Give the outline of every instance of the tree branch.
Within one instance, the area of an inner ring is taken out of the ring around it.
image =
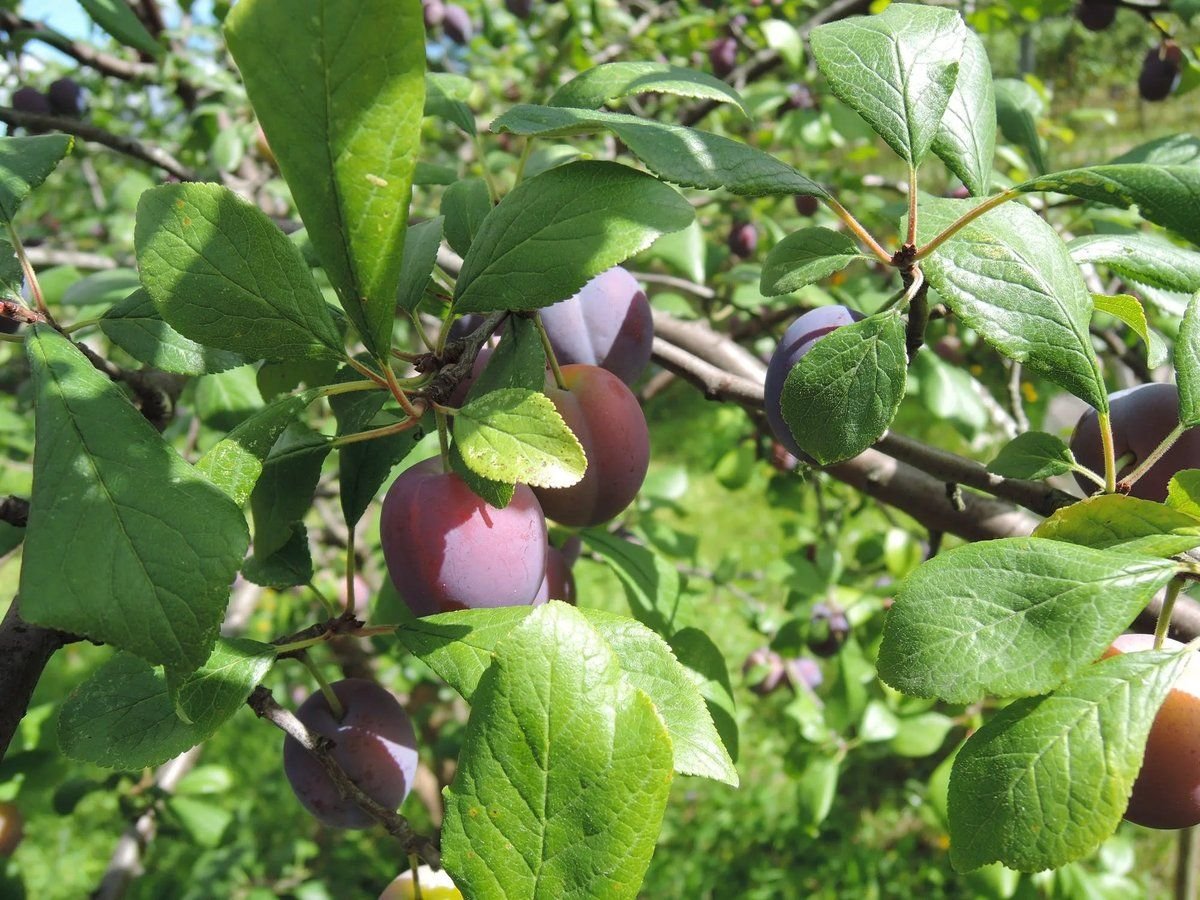
[[[16,126],[38,131],[58,131],[76,136],[84,140],[103,145],[123,154],[155,166],[184,181],[198,181],[199,176],[162,148],[146,144],[135,139],[114,134],[87,122],[67,117],[22,112],[9,107],[0,107],[0,120],[11,126]]]
[[[76,636],[28,623],[19,615],[19,598],[14,598],[0,626],[0,697],[4,698],[0,706],[0,761],[5,756],[17,728],[27,709],[35,687],[46,664],[55,651],[68,643],[80,640]]]
[[[126,59],[108,54],[87,43],[70,39],[52,29],[43,22],[27,19],[10,10],[0,10],[0,28],[14,38],[20,32],[24,32],[73,58],[80,63],[105,75],[124,80],[155,77],[159,68],[154,64]]]
[[[415,853],[426,863],[435,868],[441,868],[440,850],[433,840],[414,831],[406,818],[378,803],[359,788],[338,764],[331,754],[334,743],[329,739],[312,732],[290,711],[280,706],[266,687],[258,686],[246,701],[259,717],[266,719],[295,740],[314,757],[331,779],[342,797],[353,801],[384,826],[387,831],[399,840],[406,852]]]

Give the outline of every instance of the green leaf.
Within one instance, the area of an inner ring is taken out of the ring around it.
[[[684,666],[677,660],[670,646],[656,633],[632,619],[599,610],[583,610],[587,620],[601,635],[620,659],[622,673],[631,684],[648,695],[666,725],[673,749],[675,771],[681,774],[702,776],[734,786],[738,786],[738,775],[715,727],[704,700]]]
[[[274,647],[253,641],[220,639],[204,666],[180,683],[178,695],[181,706],[189,711],[192,722],[186,722],[177,714],[164,676],[145,661],[129,653],[119,653],[99,668],[64,701],[58,722],[58,741],[63,752],[70,758],[111,768],[135,769],[156,766],[206,740],[243,705],[253,688],[262,680],[274,660]]]
[[[1170,508],[1178,510],[1190,516],[1200,519],[1200,470],[1194,469],[1179,471],[1172,477],[1169,483],[1166,504]]]
[[[1011,203],[988,212],[957,232],[925,260],[922,268],[930,284],[961,319],[1001,353],[1050,379],[1103,412],[1108,409],[1107,392],[1089,333],[1093,302],[1080,273],[1057,232],[1031,209]],[[919,230],[922,242],[928,241],[976,203],[923,196],[920,205]]]
[[[898,312],[891,311],[839,328],[817,341],[790,372],[784,385],[781,401],[783,417],[801,448],[823,466],[853,457],[874,444],[890,426],[906,390],[905,328]]]
[[[932,146],[933,151],[964,184],[972,195],[983,196],[989,193],[993,167],[997,118],[990,63],[982,41],[974,32],[967,29],[955,85]]]
[[[515,483],[487,478],[472,470],[463,459],[456,442],[451,444],[449,457],[452,471],[459,475],[473,492],[490,505],[499,509],[505,509],[513,498],[515,491]]]
[[[889,744],[890,750],[899,756],[913,758],[923,758],[937,753],[945,742],[947,735],[957,725],[954,719],[935,711],[928,711],[911,716],[901,717],[898,721],[898,731]]]
[[[1117,317],[1129,327],[1147,344],[1147,363],[1152,369],[1162,365],[1168,360],[1169,352],[1165,343],[1159,335],[1151,329],[1141,303],[1134,297],[1128,294],[1110,295],[1092,294],[1095,310]]]
[[[161,59],[164,54],[164,47],[149,32],[131,8],[127,0],[79,0],[80,4],[94,22],[120,43],[148,54],[156,59]]]
[[[71,284],[63,293],[58,303],[63,306],[76,306],[109,305],[118,303],[126,298],[139,287],[139,276],[135,270],[121,267],[92,273]]]
[[[702,696],[722,742],[732,760],[736,762],[739,754],[739,733],[733,692],[726,661],[720,650],[707,634],[698,628],[688,627],[674,632],[669,639],[670,646],[688,676]]]
[[[1019,700],[999,712],[969,739],[960,751],[953,766],[949,788],[950,850],[953,867],[964,872],[997,860],[1018,871],[1035,872],[1088,856],[1114,832],[1125,810],[1142,761],[1146,739],[1156,713],[1187,660],[1187,654],[1146,651],[1118,655],[1086,667],[1051,696]]]
[[[809,37],[812,52],[834,95],[866,120],[873,130],[910,166],[919,165],[933,143],[955,87],[960,58],[968,34],[962,20],[954,10],[895,3],[878,15],[856,17],[828,23],[813,30]]]
[[[670,638],[675,629],[675,618],[679,608],[680,590],[679,574],[675,567],[661,555],[646,547],[637,545],[602,530],[592,529],[581,534],[586,548],[598,555],[611,568],[622,584],[632,614],[636,619],[664,637]]]
[[[536,609],[498,645],[494,662],[476,692],[455,779],[447,790],[442,846],[447,870],[466,896],[636,897],[658,835],[672,776],[672,745],[649,697],[623,679],[618,657],[578,610],[556,601]]]
[[[134,240],[143,284],[164,319],[181,334],[204,345],[238,353],[252,359],[341,358],[343,342],[326,303],[299,250],[265,214],[222,186],[190,183],[158,186],[142,194],[138,205]]]
[[[241,0],[225,20],[225,39],[243,77],[249,99],[273,148],[302,220],[347,313],[373,355],[385,355],[390,345],[405,231],[418,152],[425,90],[425,38],[419,0],[293,0],[284,4],[269,0]]]
[[[801,194],[825,198],[830,196],[820,185],[769,154],[734,140],[695,129],[644,120],[633,116],[609,112],[524,105],[517,105],[493,122],[490,130],[539,137],[564,137],[607,130],[615,135],[659,178],[681,186],[712,190],[727,190],[733,194],[750,197]]]
[[[791,234],[771,248],[763,265],[760,282],[760,292],[767,297],[790,293],[839,271],[855,260],[867,258],[859,250],[857,244],[847,235],[822,227],[805,227]]]
[[[791,69],[800,69],[804,59],[803,37],[794,25],[782,19],[768,19],[758,24],[769,48],[776,51]]]
[[[261,559],[267,558],[285,545],[311,506],[325,458],[332,448],[328,438],[300,423],[293,423],[287,427],[271,449],[264,463],[261,475],[251,495],[250,504],[255,527],[253,542],[255,556]]]
[[[732,104],[749,119],[749,114],[740,95],[725,82],[705,72],[658,62],[637,61],[633,62],[614,62],[596,66],[578,75],[557,89],[548,102],[548,106],[595,109],[610,101],[647,93],[664,93],[678,96]]]
[[[397,296],[397,309],[404,311],[415,311],[423,297],[433,271],[442,237],[443,218],[437,217],[409,227],[403,250],[403,259]]]
[[[250,582],[279,591],[292,587],[306,585],[311,582],[314,576],[313,562],[305,525],[297,523],[293,528],[285,543],[268,555],[256,553],[247,559],[242,568],[242,575]]]
[[[987,467],[989,472],[1008,478],[1039,480],[1070,471],[1075,467],[1075,459],[1069,448],[1059,437],[1043,432],[1026,432],[1019,435],[1004,446],[996,457]]]
[[[171,373],[193,376],[217,373],[246,364],[247,360],[238,354],[209,348],[183,336],[164,321],[147,293],[142,289],[138,289],[108,310],[100,321],[100,328],[109,340],[143,364]]]
[[[346,523],[351,526],[356,525],[389,477],[392,470],[412,452],[426,432],[419,426],[389,436],[348,444],[339,448],[339,482],[341,507]],[[398,420],[392,416],[369,424],[379,427]]]
[[[546,356],[536,324],[531,318],[515,316],[509,318],[503,326],[499,343],[482,372],[471,386],[467,397],[472,400],[497,390],[516,388],[538,390],[544,386],[546,379]]]
[[[72,632],[138,654],[149,661],[187,670],[203,665],[216,639],[232,582],[249,542],[244,519],[236,504],[188,465],[71,342],[46,326],[34,326],[25,341],[36,397],[36,442],[32,498],[21,571],[22,614],[31,622]]]
[[[1072,257],[1077,262],[1103,266],[1122,277],[1167,290],[1191,293],[1200,290],[1200,253],[1180,247],[1158,236],[1142,233],[1127,234],[1095,234],[1076,238],[1068,244]]]
[[[1033,536],[1083,545],[1096,549],[1116,549],[1122,552],[1168,557],[1200,546],[1200,519],[1159,503],[1116,494],[1109,494],[1092,497],[1056,511],[1035,529]]]
[[[14,249],[8,240],[0,236],[0,300],[7,300],[15,302],[23,302],[21,294],[24,282],[24,274],[20,263],[16,258]],[[2,184],[0,184],[0,191],[4,190]]]
[[[583,161],[557,167],[522,182],[492,210],[478,232],[464,261],[455,289],[456,312],[479,312],[505,309],[528,310],[550,305],[575,294],[588,280],[649,246],[659,235],[686,227],[695,217],[691,206],[676,190],[639,171],[611,162]]]
[[[1022,80],[1006,78],[997,80],[994,85],[997,118],[1000,129],[1006,139],[1026,151],[1034,172],[1044,172],[1047,166],[1037,128],[1038,119],[1044,114],[1045,106],[1041,96],[1033,86]]]
[[[650,697],[667,727],[674,748],[675,772],[710,778],[737,786],[737,774],[709,713],[694,674],[677,659],[671,647],[654,632],[632,619],[595,609],[583,609],[582,613],[619,657],[623,676]],[[496,646],[530,614],[531,607],[509,607],[484,610],[467,610],[425,617],[401,624],[396,635],[407,650],[420,658],[469,702],[492,661]]]
[[[1179,165],[1124,164],[1075,169],[1044,175],[1015,186],[1012,190],[1024,192],[1050,191],[1122,208],[1137,205],[1143,218],[1174,231],[1194,244],[1200,244],[1200,217],[1195,216],[1193,211],[1200,202],[1200,167]]]
[[[452,249],[465,258],[473,241],[493,207],[489,190],[485,181],[480,178],[467,178],[457,181],[448,187],[443,195],[441,209],[445,222],[446,239]]]
[[[12,222],[17,211],[30,192],[42,184],[74,146],[74,138],[68,135],[53,134],[40,136],[0,138],[0,216],[5,224]]]
[[[313,389],[294,396],[286,397],[270,404],[241,423],[204,454],[197,463],[196,470],[204,475],[240,507],[247,501],[261,474],[266,457],[283,431],[300,417],[304,411],[320,394],[319,389]]]
[[[1181,426],[1189,428],[1200,424],[1200,292],[1190,300],[1184,315],[1174,349],[1173,358],[1179,392],[1179,421]]]
[[[1158,165],[1196,165],[1200,160],[1200,138],[1189,134],[1174,134],[1151,140],[1138,145],[1110,161],[1112,164],[1143,163]]]
[[[583,476],[587,463],[582,446],[559,414],[552,401],[542,393],[520,388],[510,388],[491,392],[466,404],[455,416],[454,436],[464,461],[474,471],[487,478],[507,482],[521,482],[535,487],[560,488],[576,484]]]
[[[474,116],[467,102],[474,83],[463,76],[449,73],[429,72],[425,74],[425,91],[423,115],[441,118],[462,129],[467,135],[474,137],[477,133]]]
[[[879,676],[888,684],[911,696],[937,697],[952,703],[972,703],[989,694],[1006,697],[1028,696],[1051,690],[1097,657],[1175,574],[1173,562],[1031,537],[992,540],[955,548],[926,562],[903,582],[885,623],[878,663]]]

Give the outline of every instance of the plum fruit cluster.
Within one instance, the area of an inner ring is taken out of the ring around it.
[[[352,678],[333,683],[330,688],[343,708],[340,720],[323,692],[317,691],[300,706],[296,715],[308,729],[333,741],[332,756],[346,774],[367,796],[391,811],[399,807],[411,789],[417,766],[417,745],[412,722],[394,695],[377,683],[366,679]],[[355,802],[343,797],[334,782],[314,756],[290,735],[284,741],[283,756],[285,774],[298,799],[310,813],[326,826],[349,829],[369,827],[375,820]]]
[[[811,461],[798,444],[783,417],[781,401],[783,387],[791,370],[818,340],[836,329],[863,319],[863,314],[844,306],[835,305],[815,309],[801,315],[787,329],[769,361],[764,386],[764,410],[769,425],[776,438],[789,452],[800,460]]]
[[[1110,396],[1110,409],[1115,455],[1117,459],[1127,458],[1131,461],[1117,473],[1119,479],[1126,476],[1153,452],[1167,435],[1179,425],[1179,392],[1174,384],[1150,383],[1118,391]],[[1129,494],[1137,498],[1161,502],[1166,499],[1170,478],[1179,470],[1200,467],[1200,428],[1192,428],[1185,431],[1166,453],[1130,487]],[[1070,447],[1078,462],[1094,471],[1103,471],[1103,454],[1097,413],[1092,409],[1081,417],[1071,438]],[[1083,490],[1091,492],[1096,486],[1077,475],[1077,481]]]
[[[1162,829],[1179,829],[1200,825],[1200,742],[1195,738],[1200,727],[1200,666],[1192,657],[1158,711],[1151,728],[1145,750],[1142,767],[1134,784],[1125,819],[1147,827]],[[1104,656],[1153,649],[1154,636],[1146,634],[1124,634],[1116,639]],[[1184,645],[1166,638],[1162,650],[1178,650]]]
[[[83,91],[79,84],[69,77],[64,77],[53,81],[44,93],[36,88],[29,86],[22,87],[13,92],[10,103],[16,111],[45,115],[55,115],[73,118],[82,117],[85,108]]]
[[[474,33],[474,27],[469,14],[463,7],[452,3],[444,3],[440,0],[422,0],[424,21],[427,32],[431,32],[439,28],[452,42],[462,45],[469,43]]]

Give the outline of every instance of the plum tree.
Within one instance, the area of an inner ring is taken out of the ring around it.
[[[1118,459],[1131,455],[1132,461],[1118,472],[1118,479],[1127,475],[1152,452],[1179,423],[1179,391],[1173,384],[1153,383],[1125,389],[1110,395],[1110,406],[1115,454]],[[1192,428],[1185,431],[1172,447],[1142,476],[1130,487],[1130,496],[1162,502],[1166,497],[1170,478],[1181,469],[1200,467],[1200,428]],[[1070,441],[1070,447],[1078,462],[1095,471],[1102,471],[1103,463],[1098,417],[1094,410],[1089,410],[1080,418]],[[1077,475],[1077,481],[1082,489],[1090,493],[1096,486]]]
[[[1165,100],[1175,89],[1180,81],[1182,56],[1179,46],[1170,40],[1146,52],[1138,80],[1139,95],[1146,101],[1155,102]]]
[[[22,840],[24,833],[24,820],[21,812],[14,802],[0,802],[0,858],[10,856]]]
[[[764,385],[764,411],[772,432],[785,448],[799,459],[809,461],[809,457],[802,451],[783,418],[781,403],[782,390],[790,371],[818,340],[836,329],[862,319],[862,314],[843,306],[828,306],[809,311],[798,318],[788,327],[769,362]]]
[[[58,115],[74,118],[80,117],[84,111],[83,93],[79,84],[69,77],[63,77],[52,82],[47,90],[46,95],[50,106],[53,112]]]
[[[637,280],[624,268],[616,266],[594,277],[576,295],[540,310],[540,316],[559,364],[586,364],[605,368],[628,384],[636,380],[644,370],[650,359],[653,341],[653,324],[649,302]]]
[[[380,521],[380,537],[389,574],[399,594],[416,616],[469,608],[531,604],[545,575],[547,536],[545,519],[537,498],[526,485],[518,485],[508,506],[499,510],[478,497],[457,474],[442,471],[441,461],[435,458],[411,466],[394,481],[385,496]]]
[[[1147,741],[1142,767],[1134,784],[1125,819],[1150,828],[1169,829],[1185,828],[1200,824],[1200,669],[1193,655],[1156,715]],[[1123,634],[1116,639],[1104,656],[1153,649],[1154,637],[1148,634]],[[1180,642],[1166,638],[1163,650],[1178,650],[1183,646]]]
[[[444,33],[454,42],[461,45],[469,43],[473,35],[473,26],[468,12],[462,7],[455,4],[445,4],[442,25]]]
[[[421,900],[462,900],[462,894],[445,871],[440,869],[436,870],[428,866],[419,866],[416,879],[421,891]],[[413,871],[409,870],[401,874],[388,885],[380,896],[378,900],[417,900]]]
[[[708,50],[708,56],[713,73],[718,77],[723,78],[732,72],[736,64],[738,45],[736,39],[731,36],[723,36],[713,41]]]
[[[747,258],[753,255],[757,247],[758,237],[756,226],[752,223],[744,221],[734,222],[727,240],[727,244],[731,252],[736,256],[742,258]]]
[[[570,564],[562,551],[550,544],[547,549],[546,572],[532,605],[541,605],[552,599],[561,600],[572,605],[576,604],[576,587]]]
[[[613,518],[633,501],[645,477],[649,460],[649,435],[645,417],[635,397],[621,380],[605,369],[589,365],[578,364],[561,367],[565,388],[561,389],[550,381],[545,390],[562,417],[581,442],[588,461],[584,477],[573,486],[564,488],[536,488],[535,492],[547,517],[565,525],[580,527],[596,525]]]
[[[322,690],[315,692],[298,709],[296,715],[310,730],[334,742],[333,757],[353,782],[366,794],[387,809],[395,809],[402,803],[412,786],[418,759],[415,734],[411,720],[394,695],[374,681],[352,678],[333,683],[330,688],[344,709],[339,721]],[[308,811],[325,825],[341,828],[367,828],[376,821],[354,802],[342,797],[336,785],[313,755],[289,735],[284,742],[283,759],[286,776],[295,794]]]
[[[1081,24],[1087,29],[1094,32],[1106,30],[1115,20],[1118,5],[1112,0],[1081,0],[1076,9],[1076,14]]]

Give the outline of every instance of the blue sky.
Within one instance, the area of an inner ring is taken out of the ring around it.
[[[73,0],[25,0],[21,5],[21,11],[27,18],[44,21],[60,32],[74,38],[86,37],[89,30],[89,21],[81,6]]]

